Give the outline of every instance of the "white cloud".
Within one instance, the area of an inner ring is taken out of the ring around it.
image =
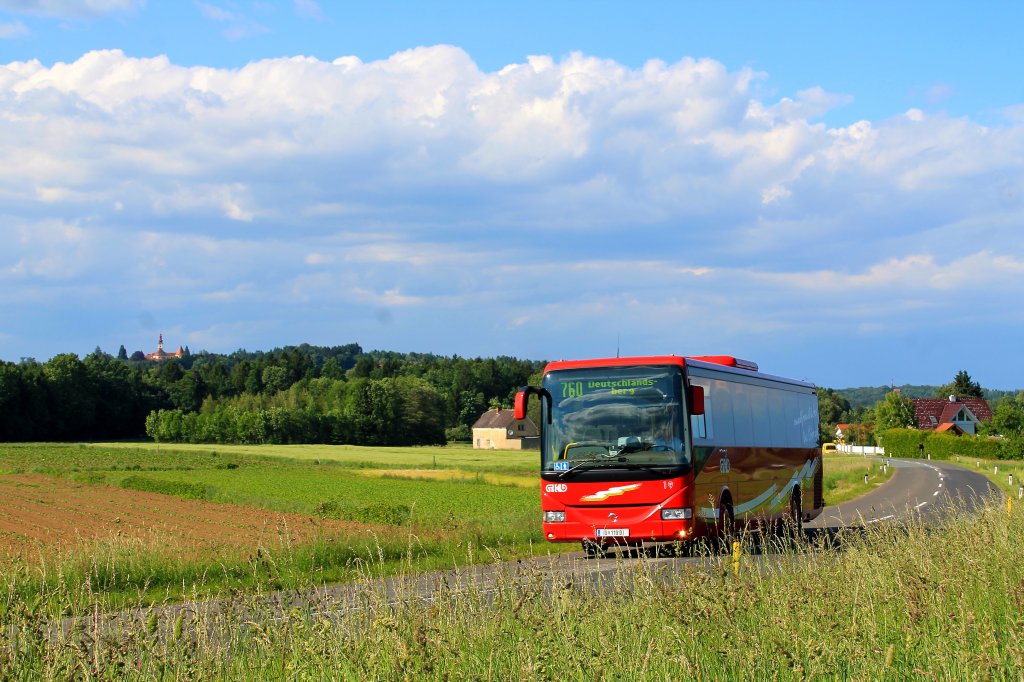
[[[132,11],[142,6],[146,0],[0,0],[0,9],[18,13],[71,19],[94,18],[109,13]]]
[[[229,290],[224,290],[210,291],[199,295],[200,300],[208,302],[227,303],[236,303],[242,300],[258,300],[259,296],[255,285],[250,282],[243,282],[234,287]]]
[[[333,255],[327,255],[319,253],[309,253],[304,257],[304,262],[310,265],[320,265],[332,263],[335,259]]]
[[[242,199],[247,193],[247,187],[237,184],[229,188],[224,188],[223,193],[222,206],[226,216],[232,220],[244,222],[251,222],[254,217],[254,212],[244,209]]]
[[[595,351],[614,345],[616,330],[634,330],[652,350],[738,347],[749,337],[819,339],[828,329],[854,334],[921,328],[968,313],[989,322],[1023,295],[1024,251],[1018,235],[1024,212],[1024,114],[1010,109],[997,127],[923,110],[831,129],[820,118],[849,99],[816,87],[769,102],[754,88],[765,74],[729,70],[715,60],[652,61],[637,69],[576,53],[559,60],[538,56],[485,73],[458,47],[441,45],[403,51],[383,60],[284,58],[254,62],[237,69],[179,66],[165,57],[131,58],[116,50],[91,52],[70,63],[13,62],[0,68],[0,239],[4,306],[21,298],[58,308],[66,296],[87,307],[114,299],[192,319],[186,328],[213,330],[188,337],[192,347],[253,345],[248,319],[298,335],[315,324],[325,340],[380,328],[409,339],[443,350],[458,342],[524,354],[531,343],[595,343]],[[241,4],[207,10],[230,28]],[[546,345],[535,356],[559,355]]]
[[[930,254],[917,254],[901,258],[893,258],[872,265],[859,273],[828,269],[799,273],[765,274],[764,278],[784,281],[796,287],[819,292],[828,291],[846,294],[871,290],[887,292],[931,290],[940,293],[954,291],[972,297],[995,287],[1011,287],[1013,291],[1019,288],[1016,283],[1024,274],[1024,260],[1010,256],[993,254],[987,250],[940,259]]]
[[[30,32],[26,26],[22,22],[18,21],[17,22],[5,23],[0,23],[0,39],[10,39],[28,35]]]
[[[227,9],[215,4],[195,0],[196,6],[204,17],[212,21],[230,24],[223,30],[223,35],[230,40],[239,40],[270,32],[270,29],[240,12]]]
[[[325,18],[323,11],[315,0],[294,0],[294,6],[296,14],[303,17],[321,20]]]
[[[206,18],[216,21],[234,21],[238,18],[235,14],[216,5],[197,1],[196,4],[200,11]]]

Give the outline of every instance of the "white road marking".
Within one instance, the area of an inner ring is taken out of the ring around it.
[[[929,503],[927,502],[929,501],[925,501],[915,505],[915,508],[919,508]]]
[[[937,490],[933,493],[933,496],[937,496],[941,491]]]

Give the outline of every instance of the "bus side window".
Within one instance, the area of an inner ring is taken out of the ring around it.
[[[748,446],[756,443],[751,408],[751,389],[756,388],[747,384],[737,383],[732,386],[733,392],[733,415],[735,431],[735,444],[741,446]]]
[[[691,415],[691,424],[692,436],[694,439],[707,440],[714,438],[713,427],[713,402],[709,385],[702,382],[696,385],[702,385],[704,392],[704,413],[700,415]]]
[[[734,410],[732,395],[736,387],[735,383],[715,379],[712,384],[715,395],[714,425],[711,424],[711,417],[708,418],[707,430],[709,431],[709,437],[713,437],[716,445],[735,445]]]

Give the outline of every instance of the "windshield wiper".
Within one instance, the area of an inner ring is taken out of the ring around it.
[[[633,470],[642,470],[660,474],[659,468],[654,466],[632,462],[624,457],[598,460],[586,460],[579,462],[569,469],[559,472],[557,479],[562,480],[566,475],[585,468],[623,468]]]
[[[601,460],[593,459],[580,461],[570,468],[559,472],[556,478],[561,479],[569,474],[585,468],[608,468],[612,466],[618,466],[620,461],[606,458]]]
[[[634,463],[636,462],[630,462],[623,460],[625,468],[632,470],[641,470],[660,475],[664,472],[662,470],[671,465],[665,465],[658,467],[653,465]]]

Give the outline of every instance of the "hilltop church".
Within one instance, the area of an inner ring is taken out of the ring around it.
[[[144,356],[146,360],[151,360],[160,361],[172,359],[179,359],[183,357],[184,353],[183,347],[180,345],[175,353],[169,353],[165,352],[163,344],[164,344],[162,333],[160,333],[159,337],[157,350]]]

